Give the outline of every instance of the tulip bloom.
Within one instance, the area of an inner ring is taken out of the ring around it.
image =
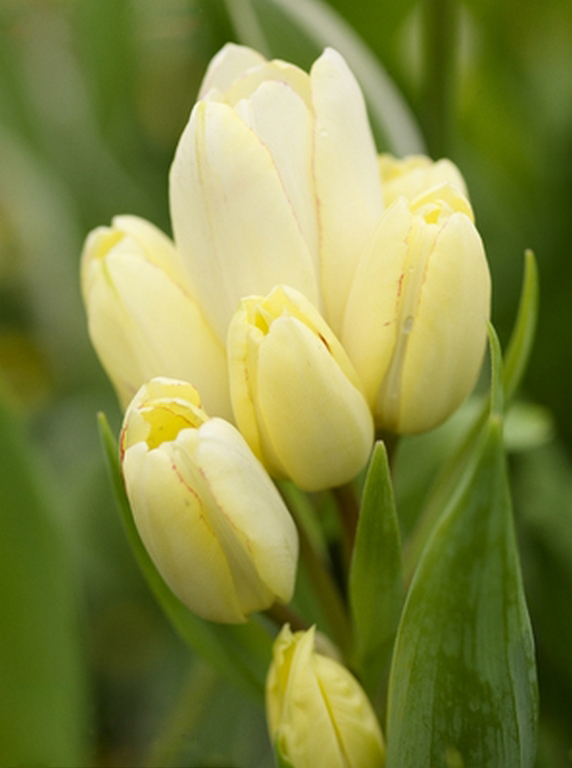
[[[186,382],[157,378],[142,387],[126,411],[120,442],[122,471],[135,522],[144,544],[161,575],[178,598],[199,616],[213,621],[233,623],[245,622],[250,613],[268,608],[276,600],[287,603],[293,594],[297,556],[297,533],[290,515],[272,482],[241,436],[233,426],[218,417],[210,419],[202,409],[197,391]]]
[[[227,345],[232,403],[237,424],[254,452],[274,476],[291,478],[301,489],[314,491],[343,484],[353,478],[364,466],[369,456],[373,440],[373,422],[356,373],[341,345],[319,313],[306,298],[291,288],[278,285],[266,298],[252,297],[243,300],[230,325]]]
[[[133,216],[114,217],[111,227],[99,227],[88,235],[82,256],[81,271],[82,292],[88,316],[88,326],[91,340],[124,408],[144,382],[160,374],[193,382],[202,391],[208,409],[215,415],[230,417],[231,410],[226,372],[226,359],[224,347],[211,329],[194,297],[179,256],[172,242],[152,224]]]
[[[266,705],[268,726],[280,763],[295,768],[315,768],[320,765],[332,768],[382,768],[385,762],[385,748],[380,728],[366,694],[348,670],[336,661],[314,651],[314,627],[306,632],[292,633],[286,624],[275,642],[272,664],[268,674],[266,688]]]
[[[419,194],[425,194],[434,188],[447,184],[453,185],[463,195],[468,199],[468,194],[465,182],[457,166],[448,159],[444,158],[434,162],[428,157],[420,155],[414,155],[399,159],[387,154],[380,154],[379,159],[379,167],[382,185],[384,203],[387,208],[398,197],[403,196],[412,202]]]
[[[486,326],[490,311],[490,277],[482,243],[474,224],[469,203],[454,186],[443,185],[415,198],[412,204],[401,196],[385,211],[368,246],[363,252],[347,306],[342,341],[363,382],[367,398],[379,427],[399,433],[417,433],[438,425],[456,409],[471,391],[479,374],[486,343]]]
[[[210,323],[224,341],[229,322],[241,298],[252,294],[265,295],[276,285],[287,284],[302,292],[323,314],[335,333],[340,330],[349,287],[362,249],[371,234],[382,209],[381,187],[376,154],[361,90],[343,58],[330,48],[314,63],[309,74],[284,61],[268,61],[251,49],[227,44],[211,62],[189,122],[181,138],[171,170],[170,183],[171,214],[175,239]]]

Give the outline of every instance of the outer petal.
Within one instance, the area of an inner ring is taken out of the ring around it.
[[[135,522],[144,543],[164,579],[176,595],[196,614],[211,620],[238,623],[245,621],[246,617],[241,607],[227,559],[211,525],[202,500],[180,474],[172,458],[162,449],[149,450],[144,443],[139,443],[126,450],[123,463],[123,472]]]
[[[481,239],[468,217],[456,212],[450,218],[439,234],[429,260],[413,327],[409,339],[403,364],[401,388],[401,403],[396,422],[392,427],[401,433],[425,431],[438,424],[457,408],[473,388],[479,373],[486,344],[486,326],[490,305],[490,276]],[[438,353],[430,353],[436,347],[434,339],[438,339]]]
[[[311,71],[312,99],[315,110],[315,179],[319,214],[322,288],[327,321],[336,334],[340,332],[348,293],[361,252],[368,240],[382,211],[382,196],[375,148],[369,125],[363,96],[353,75],[342,57],[330,48],[314,64]]]
[[[82,287],[87,314],[90,337],[103,365],[116,388],[121,403],[125,407],[144,381],[158,375],[170,376],[192,381],[202,393],[207,407],[216,415],[231,416],[224,350],[192,296],[190,287],[181,269],[179,257],[171,242],[151,224],[135,217],[116,217],[113,228],[97,228],[87,239],[82,258]]]
[[[239,562],[245,557],[254,565],[257,580],[261,581],[272,594],[284,602],[289,602],[293,594],[298,550],[298,539],[295,525],[276,488],[261,465],[254,458],[244,439],[236,429],[222,419],[212,419],[199,429],[199,442],[195,456],[197,465],[207,484],[218,509],[224,516],[224,527],[227,533],[232,530],[235,539],[231,542],[225,534],[225,550],[234,575],[243,608],[247,613],[261,609],[261,604],[250,606],[256,596],[251,580],[242,578]],[[237,557],[240,548],[243,552]]]
[[[176,241],[186,262],[192,282],[201,298],[207,316],[221,339],[225,339],[227,327],[241,297],[255,293],[267,293],[275,284],[286,283],[295,286],[316,302],[318,294],[312,260],[269,151],[229,106],[220,103],[202,102],[196,106],[179,144],[171,171],[170,184],[171,212]]]
[[[256,134],[271,154],[286,194],[313,260],[316,273],[318,269],[318,239],[316,201],[314,190],[313,164],[313,116],[303,99],[289,83],[270,81],[260,85],[250,98],[239,101],[234,110]]]
[[[389,367],[398,335],[402,331],[397,326],[398,313],[409,250],[408,238],[412,224],[412,215],[405,199],[400,199],[384,212],[368,245],[363,252],[347,304],[342,335],[342,343],[362,380],[367,399],[372,409],[376,401],[380,385]]]
[[[367,461],[373,440],[373,424],[359,379],[341,345],[316,309],[300,294],[288,287],[278,286],[265,298],[251,297],[243,301],[229,328],[228,345],[229,368],[233,408],[238,425],[251,447],[273,474],[289,477],[304,490],[318,490],[343,484],[356,475]]]
[[[336,724],[336,729],[341,750],[345,757],[349,768],[380,768],[384,765],[385,755],[385,747],[378,723],[370,703],[356,680],[346,668],[328,657],[315,653],[313,659],[313,665],[331,717]]]
[[[210,62],[200,87],[198,99],[202,99],[212,88],[225,92],[235,80],[254,67],[262,66],[266,61],[262,55],[250,48],[232,43],[228,43],[216,54]]]
[[[298,768],[314,768],[321,765],[333,768],[347,768],[347,764],[342,754],[333,723],[317,677],[313,669],[314,629],[293,636],[288,627],[284,627],[275,644],[274,659],[267,681],[267,713],[270,732],[277,749]]]

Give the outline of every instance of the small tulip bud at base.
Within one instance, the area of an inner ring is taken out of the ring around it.
[[[285,625],[275,641],[273,657],[266,684],[266,709],[270,735],[281,764],[299,768],[383,768],[385,761],[385,748],[380,728],[368,698],[357,681],[342,664],[314,651],[315,629],[292,634],[290,627]]]
[[[277,600],[288,603],[293,593],[297,560],[298,539],[294,523],[274,485],[237,430],[221,418],[210,419],[202,409],[197,391],[188,383],[158,377],[142,387],[127,410],[120,440],[122,471],[134,519],[142,540],[161,575],[178,598],[197,615],[216,622],[242,623],[250,613],[268,608]]]

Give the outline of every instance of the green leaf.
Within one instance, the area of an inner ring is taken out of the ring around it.
[[[365,482],[359,520],[349,576],[349,589],[350,605],[355,626],[356,636],[357,664],[363,684],[370,694],[375,694],[390,656],[403,601],[403,588],[400,535],[386,450],[382,442],[378,442],[375,447]]]
[[[484,431],[447,506],[424,551],[407,598],[396,641],[390,679],[387,734],[388,742],[387,768],[417,768],[421,766],[457,765],[493,768],[532,768],[535,756],[538,708],[533,640],[523,589],[513,524],[502,431],[502,421],[497,411],[492,410]],[[494,377],[492,402],[497,405],[501,374],[495,337],[491,334]]]
[[[244,625],[227,625],[212,623],[195,616],[175,597],[158,572],[139,536],[125,491],[118,456],[117,444],[104,415],[99,414],[100,431],[116,498],[128,539],[140,568],[157,600],[175,628],[190,647],[208,661],[219,671],[245,690],[259,699],[263,699],[266,674],[270,663],[272,642],[270,636],[262,626],[252,619]]]
[[[406,101],[389,75],[369,48],[354,30],[333,8],[318,0],[226,0],[226,4],[240,42],[255,48],[260,47],[266,55],[281,56],[291,59],[293,49],[311,50],[314,58],[327,46],[333,46],[344,56],[360,84],[368,105],[371,123],[381,148],[385,148],[399,156],[425,152],[425,146],[420,129]]]
[[[83,638],[79,622],[78,581],[62,531],[56,523],[56,515],[49,502],[50,492],[44,485],[42,475],[18,426],[0,402],[0,496],[2,503],[0,518],[0,696],[0,766],[35,765],[80,766],[86,764],[86,735],[89,731],[85,673],[82,656]]]
[[[519,386],[526,370],[532,348],[537,326],[539,297],[538,270],[534,254],[531,250],[525,252],[525,267],[519,307],[516,320],[506,354],[504,377],[505,394],[507,401],[512,398]]]

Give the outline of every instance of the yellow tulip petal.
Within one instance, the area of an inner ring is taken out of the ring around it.
[[[199,497],[188,487],[168,454],[160,449],[149,452],[144,444],[137,444],[127,451],[124,458],[123,471],[136,524],[143,541],[164,579],[176,595],[196,614],[211,620],[238,623],[245,621],[246,617],[240,605],[228,563]]]
[[[200,309],[192,297],[185,278],[184,283],[171,245],[171,256],[165,242],[160,248],[143,247],[142,242],[116,229],[99,228],[88,238],[82,262],[82,283],[90,336],[101,361],[116,389],[124,408],[142,384],[153,376],[164,375],[193,382],[203,394],[206,406],[212,414],[230,417],[231,413],[227,379],[225,350],[208,325]]]
[[[195,457],[198,466],[213,494],[218,510],[223,510],[227,518],[226,531],[232,531],[234,539],[224,538],[225,552],[233,570],[238,592],[241,588],[240,563],[245,557],[254,564],[258,578],[271,592],[284,602],[291,600],[294,587],[298,549],[297,532],[292,519],[283,504],[276,488],[261,465],[253,461],[252,453],[241,435],[229,424],[220,419],[212,419],[199,429],[200,441]],[[244,595],[241,601],[247,612],[260,609],[260,604],[249,608],[247,604],[248,595]],[[250,579],[250,590],[254,579]]]
[[[253,293],[267,293],[275,284],[286,283],[299,289],[315,302],[319,296],[311,257],[269,151],[233,110],[224,104],[202,102],[196,106],[179,144],[170,177],[171,212],[176,241],[184,258],[208,319],[221,339],[225,339],[228,324],[242,297]]]
[[[262,55],[250,48],[231,43],[227,43],[214,57],[209,64],[199,90],[199,99],[203,98],[212,88],[225,92],[235,80],[254,67],[262,66],[266,61]]]
[[[486,344],[486,325],[490,308],[490,276],[481,239],[469,219],[461,214],[453,214],[439,234],[429,261],[403,364],[401,403],[396,426],[400,432],[415,432],[427,430],[439,423],[457,408],[474,386],[479,373]],[[437,338],[439,354],[432,354]]]
[[[412,222],[412,216],[405,200],[400,199],[384,212],[368,245],[364,250],[355,277],[347,304],[342,335],[342,343],[362,380],[366,396],[372,408],[375,404],[379,388],[391,361],[397,337],[401,330],[397,325],[398,310],[402,292],[407,260],[409,255],[408,238]]]
[[[321,263],[321,282],[327,321],[335,333],[340,333],[347,298],[360,254],[374,229],[382,210],[382,195],[375,147],[361,90],[343,58],[331,49],[327,49],[311,68],[312,101],[315,109],[315,179],[319,216]]]
[[[302,98],[290,85],[283,82],[266,81],[248,99],[244,99],[236,105],[235,111],[256,134],[270,152],[296,219],[313,260],[315,270],[318,270],[318,237],[316,204],[312,163],[313,159],[313,117]]]

